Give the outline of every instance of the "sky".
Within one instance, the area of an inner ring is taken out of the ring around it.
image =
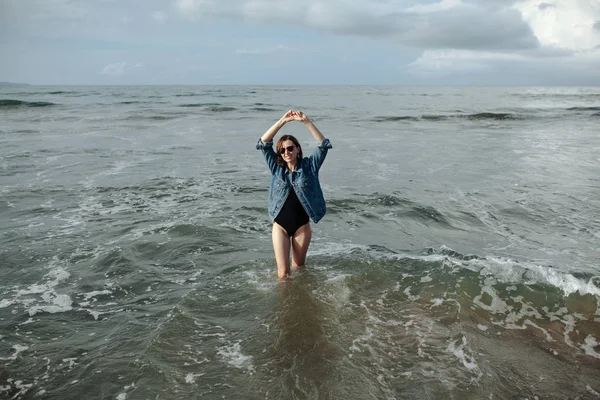
[[[600,85],[600,0],[0,0],[0,81],[47,85],[136,85],[140,84],[269,85]]]

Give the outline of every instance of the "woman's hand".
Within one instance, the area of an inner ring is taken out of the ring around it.
[[[303,112],[297,111],[293,111],[294,120],[296,120],[306,124],[309,122],[310,122],[308,118]]]
[[[309,122],[308,117],[305,116],[303,112],[298,111],[294,110],[289,110],[280,120],[281,122],[286,123],[292,121],[299,121],[305,123]]]
[[[283,123],[291,122],[292,121],[296,120],[298,111],[290,110],[279,120]]]
[[[261,140],[264,143],[271,142],[279,130],[288,122],[296,120],[297,116],[297,112],[293,110],[289,110],[277,121],[262,135]]]
[[[275,122],[271,128],[269,128],[261,138],[262,143],[266,143],[272,141],[274,137],[281,128],[288,122],[295,121],[299,121],[305,124],[315,139],[320,143],[325,139],[324,137],[318,129],[309,119],[303,112],[294,110],[290,110],[281,117],[279,121]]]
[[[299,121],[306,125],[311,133],[315,139],[316,140],[320,143],[325,139],[321,132],[319,130],[309,119],[303,112],[297,111],[293,111],[292,117],[293,115],[294,119],[294,120]]]
[[[285,123],[293,121],[299,121],[305,123],[305,124],[309,122],[308,118],[303,112],[294,110],[290,110],[279,120],[284,123]]]

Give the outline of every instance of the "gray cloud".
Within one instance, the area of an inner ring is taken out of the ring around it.
[[[113,0],[0,0],[0,46],[10,62],[0,66],[0,73],[13,80],[47,83],[125,82],[136,83],[212,82],[207,76],[221,76],[219,82],[266,82],[285,81],[285,71],[293,66],[306,73],[305,83],[352,82],[413,82],[412,76],[405,80],[401,67],[409,65],[411,74],[429,74],[419,82],[429,83],[432,75],[441,83],[488,82],[512,84],[539,82],[600,82],[600,9],[588,0],[571,0],[567,3],[549,0],[307,0],[301,5],[295,0],[171,0],[149,0],[130,2]],[[189,65],[199,65],[202,72],[174,64],[177,57]],[[274,66],[272,60],[289,62],[284,67]],[[290,50],[277,43],[290,44]]]
[[[574,51],[568,49],[552,46],[543,46],[539,48],[534,50],[521,52],[521,54],[534,58],[562,58],[569,57],[574,55]]]
[[[494,9],[506,9],[523,0],[462,0],[464,3],[476,5],[483,8]]]
[[[542,11],[549,8],[555,8],[557,7],[553,4],[547,3],[540,3],[538,7],[539,10]]]
[[[290,1],[268,2],[264,0],[241,0],[224,3],[208,0],[177,0],[174,4],[176,9],[185,17],[194,20],[216,16],[250,21],[260,23],[294,25],[335,34],[385,38],[401,44],[428,49],[448,49],[487,50],[496,51],[533,49],[539,47],[539,42],[528,25],[517,10],[506,8],[514,1],[498,0],[490,2],[478,2],[455,4],[437,3],[398,9],[398,5],[385,3],[386,9],[378,2],[364,2],[359,5],[355,2],[344,3],[336,1],[322,2],[307,2],[299,13]]]
[[[412,26],[409,31],[400,35],[400,40],[404,40],[409,44],[420,47],[429,48],[445,48],[494,51],[501,50],[521,50],[538,48],[539,44],[530,27],[522,18],[520,13],[515,10],[499,10],[493,13],[478,7],[470,7],[463,9],[453,9],[429,15],[410,16],[404,21]]]

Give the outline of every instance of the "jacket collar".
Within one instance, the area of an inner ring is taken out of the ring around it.
[[[302,172],[303,160],[299,160],[301,161],[297,162],[294,172]],[[285,169],[285,173],[287,174],[291,173],[291,172],[286,165]]]

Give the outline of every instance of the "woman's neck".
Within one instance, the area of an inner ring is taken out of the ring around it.
[[[288,162],[287,165],[288,169],[292,172],[294,171],[296,166],[296,162],[295,161],[293,162]]]

